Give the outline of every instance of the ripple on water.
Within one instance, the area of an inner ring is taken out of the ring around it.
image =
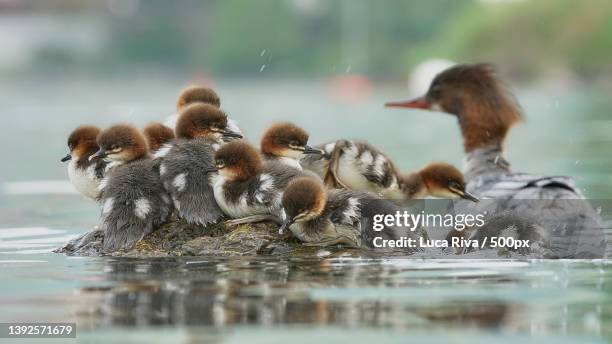
[[[61,244],[73,239],[76,235],[66,234],[67,230],[52,229],[44,227],[18,227],[14,228],[0,228],[0,254],[38,254],[50,252]],[[16,260],[20,262],[25,262],[22,260]]]

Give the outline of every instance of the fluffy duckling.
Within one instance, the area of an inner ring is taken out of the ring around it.
[[[100,227],[104,232],[103,251],[107,253],[132,248],[135,243],[164,223],[170,214],[172,209],[170,200],[160,181],[158,163],[148,157],[146,140],[139,130],[129,125],[119,124],[104,130],[98,137],[97,141],[100,148],[93,158],[116,163],[116,167],[110,170],[100,186],[99,202],[102,208],[102,223]]]
[[[314,172],[322,178],[329,187],[344,188],[366,191],[378,192],[382,189],[398,187],[397,170],[392,161],[382,152],[367,142],[341,139],[337,141],[325,144],[318,147],[323,150],[323,155],[305,155],[300,158],[300,163],[304,169]]]
[[[464,178],[462,173],[453,166],[449,164],[440,162],[436,162],[428,165],[416,172],[400,175],[398,179],[399,188],[392,190],[387,189],[382,192],[383,196],[391,198],[408,199],[422,198],[430,196],[433,197],[454,199],[461,198],[475,202],[479,202],[478,198],[466,191]]]
[[[191,224],[204,225],[217,222],[223,217],[223,213],[216,203],[212,188],[209,182],[208,170],[214,167],[214,152],[224,141],[225,137],[238,138],[242,137],[232,132],[227,129],[227,117],[223,111],[212,105],[201,103],[195,103],[184,108],[177,123],[176,130],[177,138],[159,150],[155,156],[160,159],[160,176],[164,186],[170,195],[178,216]]]
[[[523,118],[521,109],[511,92],[497,76],[494,67],[488,64],[465,64],[448,68],[435,77],[425,95],[410,101],[386,103],[386,106],[440,111],[456,116],[463,138],[465,157],[464,175],[467,181],[467,189],[480,198],[499,199],[505,202],[496,202],[497,209],[491,209],[491,213],[521,210],[523,215],[536,214],[535,219],[548,223],[553,237],[560,241],[555,251],[558,256],[578,258],[587,257],[601,257],[605,249],[605,241],[601,227],[596,224],[600,222],[599,217],[587,202],[574,201],[584,199],[582,192],[577,188],[572,178],[563,176],[543,176],[512,172],[508,161],[504,158],[503,144],[510,129]],[[522,200],[541,200],[537,202],[522,202]],[[564,229],[571,223],[572,231]]]
[[[254,147],[242,141],[235,141],[222,146],[215,154],[215,166],[209,172],[218,172],[213,178],[214,195],[217,203],[225,214],[233,219],[240,219],[229,223],[233,224],[244,223],[266,220],[272,220],[280,223],[284,216],[282,212],[281,201],[282,192],[292,178],[306,174],[300,170],[281,163],[274,162],[264,163],[260,155]]]
[[[174,129],[178,120],[179,114],[188,106],[195,103],[200,103],[209,104],[218,108],[220,108],[220,99],[217,93],[210,88],[193,85],[184,89],[179,95],[176,106],[177,113],[170,116],[164,123],[167,127]],[[227,122],[228,122],[227,126],[228,130],[242,136],[243,134],[237,123],[233,120],[228,118]],[[234,139],[231,137],[226,137],[225,140],[229,140]]]
[[[264,132],[261,142],[261,153],[266,161],[277,161],[298,169],[302,169],[299,160],[300,156],[311,154],[321,155],[325,153],[322,149],[314,148],[307,145],[309,137],[308,133],[300,127],[290,123],[276,123]]]
[[[96,139],[100,132],[99,128],[89,125],[83,125],[75,129],[69,136],[67,144],[68,144],[69,152],[65,157],[61,159],[61,162],[69,161],[67,168],[69,179],[72,184],[79,193],[88,198],[94,200],[98,197],[99,191],[98,187],[104,176],[106,164],[103,160],[99,160],[91,161],[89,158],[96,153],[99,148]]]
[[[172,141],[175,137],[174,131],[166,126],[160,123],[150,123],[142,130],[146,138],[150,153],[155,154],[163,146],[168,143]]]
[[[454,166],[444,163],[432,163],[416,173],[411,173],[402,175],[388,156],[369,143],[349,140],[339,140],[334,143],[323,146],[326,154],[322,156],[303,157],[300,162],[305,168],[318,174],[331,187],[373,192],[385,198],[400,200],[429,197],[452,198],[462,198],[477,201],[475,197],[466,191],[463,176]]]
[[[373,239],[378,236],[387,239],[396,239],[402,236],[411,237],[418,240],[419,236],[423,235],[422,231],[407,232],[400,228],[388,227],[379,232],[373,230],[373,219],[375,215],[395,214],[401,209],[394,204],[378,197],[372,193],[342,189],[332,189],[326,190],[322,183],[312,178],[304,177],[295,179],[289,183],[282,197],[282,205],[286,216],[280,232],[288,229],[299,239],[308,245],[325,246],[340,244],[352,247],[374,247]]]

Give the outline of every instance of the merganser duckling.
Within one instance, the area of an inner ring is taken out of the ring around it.
[[[406,233],[400,228],[388,227],[380,231],[373,231],[373,219],[375,215],[394,215],[401,210],[398,206],[371,193],[342,189],[326,189],[321,182],[309,177],[302,177],[295,179],[289,183],[282,197],[282,205],[286,216],[280,231],[288,229],[299,239],[308,245],[317,246],[327,246],[340,244],[352,247],[374,247],[373,240],[376,236],[381,236],[385,239],[396,239],[402,236],[407,236],[416,239],[424,233],[420,230]]]
[[[441,162],[435,162],[428,165],[416,172],[400,175],[398,179],[399,188],[395,190],[383,190],[382,195],[389,198],[397,197],[403,200],[428,197],[427,196],[452,199],[462,198],[474,202],[479,202],[479,199],[467,191],[462,173],[452,165]]]
[[[165,123],[163,124],[170,128],[175,129],[180,114],[183,109],[188,106],[195,103],[203,103],[212,105],[220,109],[220,99],[217,93],[210,88],[192,85],[186,88],[179,95],[176,106],[177,112],[166,119]],[[228,118],[227,125],[228,130],[242,136],[243,134],[236,121]],[[231,140],[231,137],[226,137],[225,140]]]
[[[90,157],[96,153],[99,148],[96,139],[100,132],[99,128],[89,125],[83,125],[75,129],[70,135],[67,142],[68,146],[70,152],[60,161],[63,162],[70,161],[67,168],[69,179],[72,184],[79,193],[88,198],[94,200],[98,197],[99,191],[98,187],[104,176],[106,164],[103,160],[90,161]]]
[[[276,123],[264,132],[261,142],[261,152],[265,161],[276,161],[287,164],[287,165],[301,170],[302,168],[298,160],[301,156],[311,154],[321,155],[325,152],[321,149],[313,148],[307,145],[309,137],[308,133],[301,128],[291,123]]]
[[[514,97],[498,78],[492,65],[486,64],[468,64],[451,67],[437,75],[432,82],[426,95],[410,101],[386,103],[387,107],[399,107],[440,111],[456,116],[462,133],[465,153],[464,175],[467,181],[467,190],[479,197],[504,200],[503,204],[496,202],[501,211],[521,209],[521,215],[534,214],[535,219],[548,225],[553,242],[552,246],[553,254],[560,257],[601,257],[605,249],[605,240],[599,224],[599,217],[587,202],[567,201],[584,199],[582,192],[577,188],[572,178],[563,176],[540,176],[511,172],[510,165],[503,156],[503,144],[507,134],[512,126],[522,120],[521,109]],[[510,205],[509,200],[549,200],[536,202],[517,201]],[[537,235],[536,240],[547,235]],[[479,235],[478,231],[474,231],[475,235]],[[566,228],[570,223],[572,228]],[[519,233],[523,237],[528,235]]]
[[[241,135],[230,132],[227,128],[227,117],[223,111],[212,105],[201,103],[195,103],[184,108],[177,123],[176,130],[177,138],[164,146],[154,156],[160,160],[160,177],[165,188],[169,193],[174,204],[178,217],[191,224],[206,226],[211,223],[215,223],[223,217],[223,213],[216,203],[212,187],[209,182],[208,170],[214,167],[214,152],[224,142],[224,138],[240,138]]]
[[[404,200],[427,197],[455,198],[459,197],[477,202],[478,199],[465,190],[465,184],[463,176],[454,166],[444,163],[433,163],[414,173],[401,174],[388,156],[369,143],[349,140],[339,140],[331,144],[323,145],[326,154],[322,156],[303,157],[301,161],[305,169],[311,170],[324,179],[327,185],[331,187],[373,192],[385,198],[397,200]]]
[[[398,188],[398,172],[392,161],[382,152],[367,142],[341,139],[336,141],[318,146],[325,153],[321,155],[305,155],[300,158],[300,163],[304,169],[312,171],[324,180],[326,185],[330,187],[369,191],[378,193],[381,189]]]
[[[292,179],[299,176],[309,175],[298,169],[276,162],[265,163],[256,149],[247,143],[240,141],[235,141],[222,146],[215,154],[215,167],[208,171],[217,173],[212,178],[215,199],[222,210],[226,215],[235,220],[229,223],[234,224],[253,222],[265,220],[271,220],[280,223],[284,217],[282,210],[281,201],[282,192]]]
[[[100,148],[92,159],[104,159],[111,162],[117,162],[116,167],[110,170],[101,185],[99,199],[102,209],[102,223],[100,227],[104,232],[103,251],[107,253],[129,249],[142,238],[156,229],[165,222],[172,210],[171,202],[160,180],[158,162],[149,158],[147,151],[146,140],[139,130],[129,125],[119,124],[104,130],[98,137],[97,141]]]
[[[174,139],[175,137],[174,131],[166,126],[160,123],[149,123],[143,130],[143,134],[145,135],[150,153],[155,154],[160,148]]]

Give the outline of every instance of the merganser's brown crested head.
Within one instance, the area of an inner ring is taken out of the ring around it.
[[[466,191],[464,178],[462,173],[452,165],[440,162],[436,162],[428,165],[416,173],[411,173],[400,177],[400,185],[405,194],[410,198],[421,196],[430,196],[442,198],[462,198],[475,202],[479,202],[478,198]]]
[[[423,96],[407,102],[395,102],[387,103],[386,107],[398,107],[437,110],[457,115],[464,140],[464,148],[466,152],[492,144],[502,144],[510,128],[516,123],[522,120],[521,109],[514,97],[496,75],[494,67],[489,64],[464,64],[448,68],[434,78],[427,93]]]
[[[176,108],[179,113],[187,106],[196,103],[203,103],[212,105],[218,108],[220,107],[220,99],[216,92],[209,88],[194,85],[186,88],[181,92],[178,98]]]
[[[65,162],[74,159],[77,161],[82,161],[82,159],[87,159],[99,149],[96,139],[100,132],[98,127],[90,125],[83,125],[76,128],[70,135],[67,142],[69,152],[65,157],[61,159],[61,162]]]
[[[275,157],[285,157],[297,159],[303,154],[324,154],[322,150],[311,147],[307,145],[309,137],[308,133],[304,130],[291,123],[277,123],[267,129],[262,138],[261,143],[261,153]]]
[[[99,149],[90,159],[102,158],[108,161],[128,162],[146,157],[148,152],[146,140],[142,133],[136,128],[128,124],[117,124],[106,129],[99,134],[97,141]]]
[[[327,195],[326,190],[322,183],[310,177],[301,177],[295,179],[289,183],[284,192],[282,198],[282,204],[286,217],[283,225],[280,230],[282,232],[294,223],[305,222],[319,217],[322,213],[327,202]]]
[[[220,175],[231,181],[243,181],[251,178],[259,174],[263,169],[263,162],[261,156],[255,148],[246,142],[240,141],[233,141],[224,145],[215,152],[215,167],[214,171],[218,171]]]
[[[218,141],[224,138],[242,138],[242,136],[232,132],[227,129],[227,116],[222,110],[210,104],[198,103],[194,103],[184,108],[180,114],[175,129],[177,137],[182,138],[191,139],[199,137],[203,137]]]
[[[156,152],[162,146],[170,141],[175,138],[174,131],[160,123],[151,123],[144,127],[143,132],[146,138],[149,149],[152,152]]]

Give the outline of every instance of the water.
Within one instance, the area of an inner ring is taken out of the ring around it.
[[[175,94],[187,81],[169,77],[135,76],[131,79],[94,81],[75,77],[45,80],[4,80],[0,82],[0,155],[4,157],[0,179],[0,321],[78,322],[78,340],[95,342],[115,339],[123,341],[178,342],[201,340],[208,342],[331,342],[348,341],[356,343],[387,342],[530,342],[547,343],[602,342],[612,336],[612,265],[607,261],[476,261],[390,259],[370,258],[351,252],[320,251],[314,257],[234,258],[205,257],[149,260],[65,257],[50,252],[53,248],[96,225],[98,211],[95,205],[75,194],[65,181],[65,168],[58,160],[66,154],[65,137],[79,123],[90,122],[103,126],[116,121],[130,121],[140,125],[172,113]],[[461,146],[454,118],[440,114],[382,109],[384,101],[404,98],[403,88],[381,84],[355,101],[327,82],[250,81],[228,80],[217,83],[225,110],[240,122],[252,142],[272,120],[290,119],[310,131],[313,144],[339,137],[366,138],[389,153],[403,170],[415,169],[432,160],[445,160],[461,166]],[[573,175],[589,197],[606,199],[612,195],[609,154],[612,104],[597,92],[522,89],[518,94],[529,119],[509,136],[508,160],[519,170],[540,173]]]

